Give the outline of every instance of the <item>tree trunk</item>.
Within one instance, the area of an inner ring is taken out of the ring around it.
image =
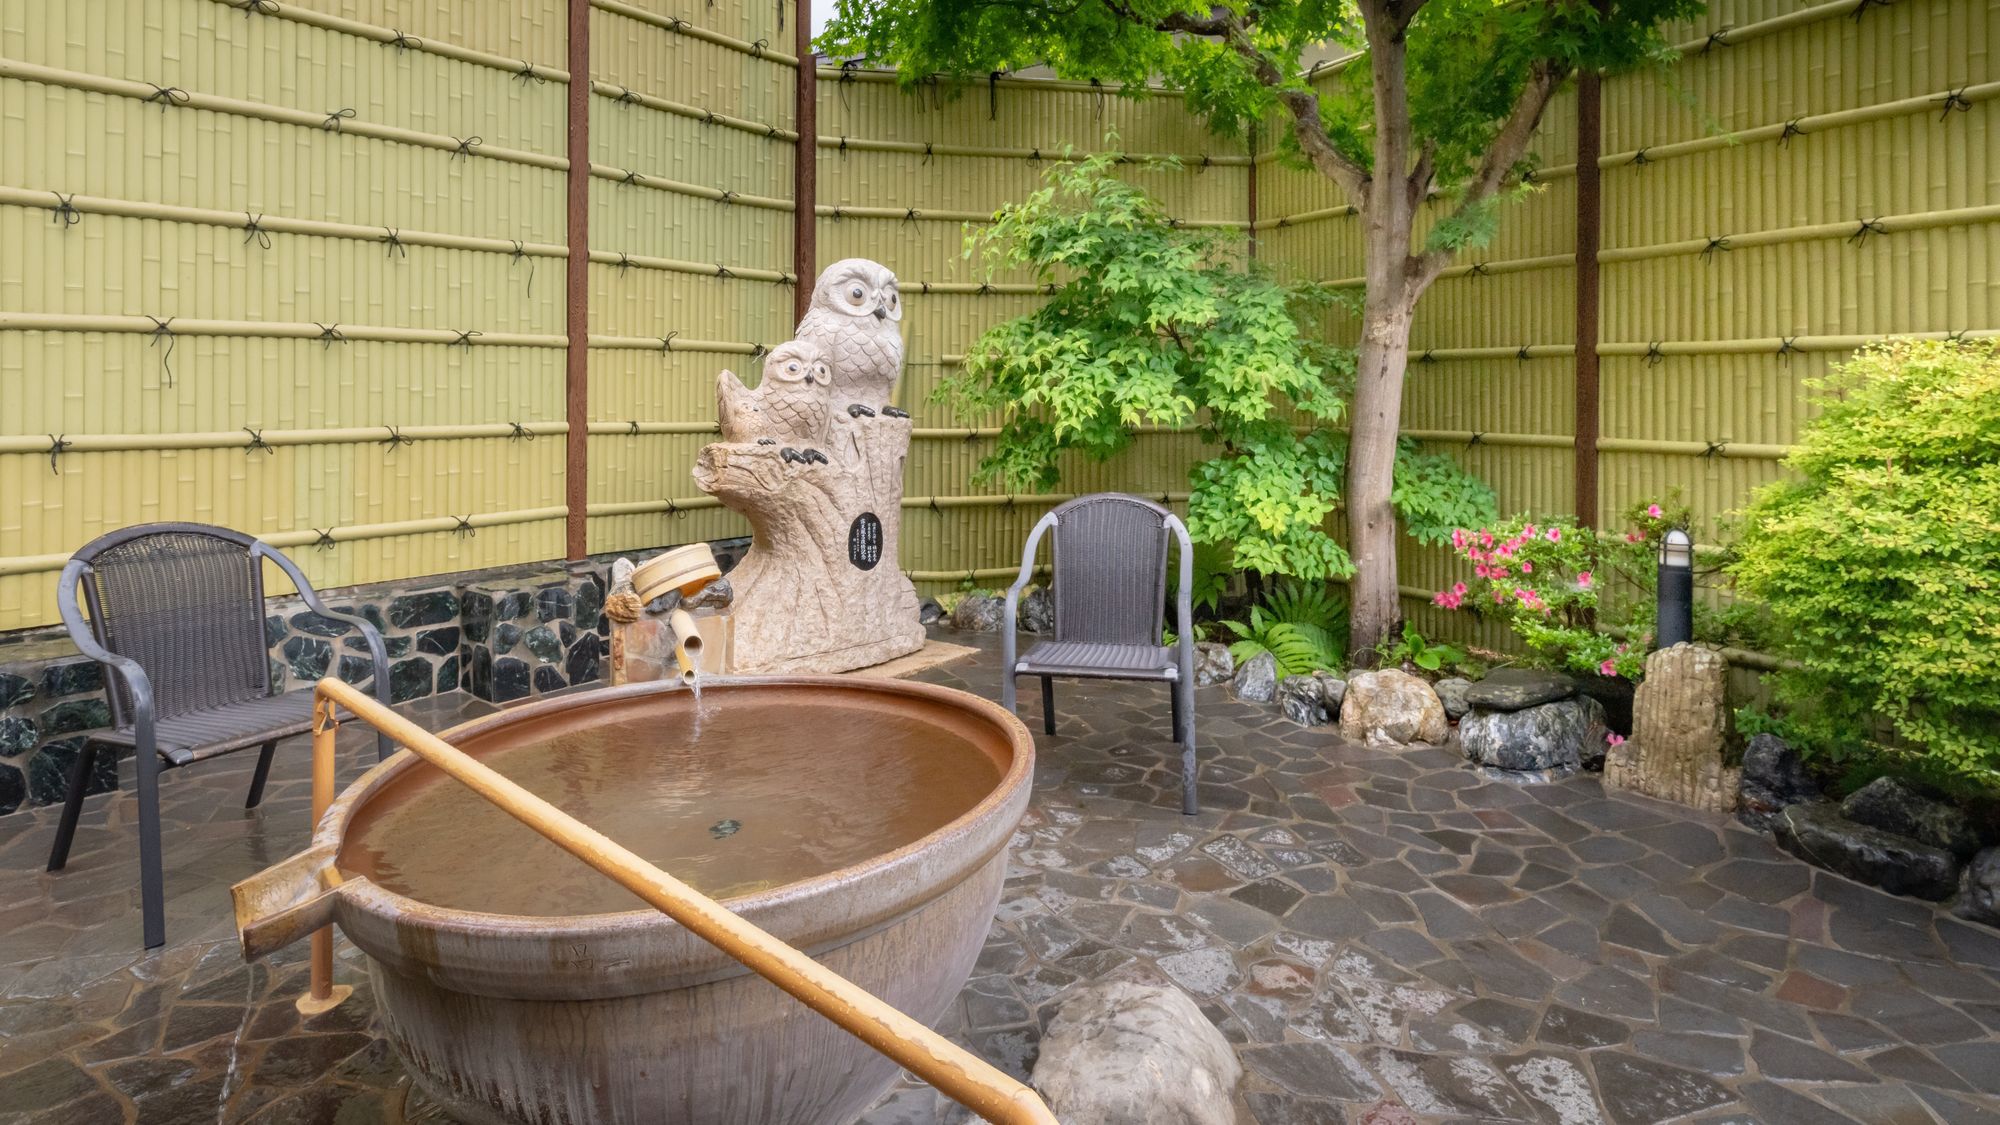
[[[1350,586],[1349,659],[1359,666],[1374,667],[1378,645],[1391,636],[1400,618],[1397,561],[1397,526],[1391,500],[1413,302],[1402,299],[1379,300],[1373,295],[1379,291],[1371,280],[1357,359],[1355,391],[1351,406],[1347,504],[1349,552],[1357,568]]]

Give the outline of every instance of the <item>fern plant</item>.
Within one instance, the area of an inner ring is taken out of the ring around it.
[[[1267,651],[1273,655],[1281,678],[1340,666],[1345,654],[1339,637],[1346,608],[1340,596],[1325,585],[1282,581],[1269,588],[1260,604],[1251,608],[1247,621],[1225,621],[1220,623],[1238,638],[1229,648],[1238,664]]]

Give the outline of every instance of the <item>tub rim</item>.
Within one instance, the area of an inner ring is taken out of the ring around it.
[[[1006,806],[1031,796],[1036,747],[1024,723],[991,700],[962,689],[906,680],[842,675],[782,674],[778,675],[703,677],[703,688],[806,687],[926,699],[989,720],[1012,749],[1012,761],[985,796],[956,818],[891,850],[818,875],[747,894],[716,900],[734,913],[748,917],[773,913],[874,876],[889,877],[928,854],[940,854],[946,841],[965,837]],[[404,772],[427,764],[415,752],[401,746],[344,787],[313,830],[311,849],[328,848],[324,883],[350,905],[372,913],[421,921],[429,928],[492,938],[521,937],[556,940],[609,936],[663,924],[679,926],[651,906],[625,911],[579,915],[519,915],[442,907],[400,894],[362,876],[345,874],[336,861],[352,817],[379,789]],[[676,680],[662,680],[546,697],[464,721],[437,733],[446,743],[508,725],[527,717],[691,691]],[[903,899],[898,909],[877,917],[858,919],[830,944],[846,944],[919,907],[991,859],[995,851],[1005,847],[1016,826],[1010,822],[994,847],[984,848],[951,879],[934,879],[928,893]],[[801,947],[811,951],[828,947],[828,942],[809,941]]]

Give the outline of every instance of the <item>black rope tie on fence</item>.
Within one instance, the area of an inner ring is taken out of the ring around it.
[[[935,494],[929,498],[928,510],[932,513],[936,515],[942,516],[943,512],[938,503]]]
[[[926,165],[931,163],[934,155],[934,149],[933,142],[926,141],[924,144],[924,153],[919,165]]]
[[[318,537],[312,545],[315,550],[332,550],[336,544],[333,534],[334,528],[322,529],[313,528]]]
[[[279,14],[279,5],[272,0],[236,0],[231,6],[243,11],[247,20],[252,14],[275,15]]]
[[[1197,169],[1197,174],[1201,174],[1206,172],[1211,167],[1212,161],[1210,154],[1205,152],[1201,154],[1201,159]]]
[[[1468,269],[1467,275],[1471,277],[1478,278],[1488,276],[1490,272],[1489,266],[1487,262],[1481,261],[1472,264]]]
[[[844,208],[839,205],[833,205],[830,216],[833,221],[838,222],[843,221],[845,217]]]
[[[716,263],[716,277],[719,279],[732,279],[738,276],[721,263]]]
[[[1422,364],[1433,364],[1437,362],[1433,349],[1427,348],[1420,353],[1417,361]]]
[[[780,271],[774,283],[780,286],[789,286],[795,284],[796,278],[788,272]]]
[[[419,38],[405,34],[398,29],[392,29],[392,38],[385,42],[400,51],[422,48],[423,41]]]
[[[1800,350],[1796,345],[1798,337],[1793,336],[1780,337],[1780,344],[1777,350],[1776,354],[1784,364],[1789,365],[1791,355]]]
[[[785,0],[777,0],[777,27],[779,31],[783,31],[785,27]]]
[[[1476,431],[1469,434],[1466,444],[1468,449],[1482,444],[1486,435],[1484,431]]]
[[[1807,135],[1807,131],[1802,128],[1800,124],[1802,117],[1794,117],[1785,123],[1778,140],[1781,147],[1789,148],[1791,140],[1797,136]]]
[[[1947,332],[1945,339],[1947,343],[1954,344],[1960,344],[1965,342],[1968,329],[1960,329]]]
[[[246,456],[261,451],[274,456],[276,450],[263,438],[260,430],[248,427],[244,427],[245,432],[249,435],[250,440],[246,446]]]
[[[1971,101],[1965,96],[1966,86],[1962,85],[1956,89],[1950,91],[1941,98],[1937,99],[1943,107],[1939,122],[1948,122],[1952,112],[1969,112],[1972,106]]]
[[[667,514],[678,520],[683,520],[688,517],[689,511],[680,508],[672,497],[667,497],[663,499],[667,507]]]
[[[1530,166],[1522,169],[1519,175],[1519,181],[1524,185],[1530,185],[1536,183],[1538,173],[1536,168]]]
[[[702,116],[699,120],[702,125],[709,126],[715,124],[717,117],[715,113],[712,109],[704,109]]]
[[[469,351],[475,339],[484,335],[480,330],[453,330],[456,334],[456,339],[446,346],[465,346]]]
[[[995,291],[990,282],[981,282],[977,290],[977,294],[981,296],[986,296],[990,295]]]
[[[343,121],[357,117],[354,108],[344,107],[327,113],[320,127],[325,131],[334,132],[341,132]]]
[[[263,217],[261,213],[254,215],[245,211],[246,221],[244,225],[245,235],[244,244],[248,244],[254,239],[262,249],[268,250],[272,248],[272,240],[270,234],[260,223]]]
[[[191,100],[191,95],[182,88],[175,86],[165,86],[149,83],[154,92],[143,99],[147,103],[159,103],[163,112],[170,106],[187,105]]]
[[[534,441],[537,435],[522,423],[517,421],[508,422],[512,432],[508,435],[509,440],[517,440]]]
[[[1170,229],[1179,230],[1182,225],[1182,221],[1179,217],[1168,216],[1167,223]]]
[[[477,530],[471,522],[471,516],[450,516],[457,524],[451,529],[452,534],[464,537],[476,537]]]
[[[1649,148],[1640,148],[1634,154],[1630,164],[1637,166],[1642,166],[1650,163],[1650,159],[1648,155]]]
[[[399,428],[393,425],[388,427],[388,436],[380,442],[392,453],[398,446],[414,444],[414,439],[401,434]]]
[[[1708,441],[1701,455],[1704,459],[1711,459],[1724,454],[1728,443],[1723,441]]]
[[[638,171],[628,169],[619,182],[623,185],[636,185],[640,183],[642,178]]]
[[[540,73],[532,62],[524,59],[513,77],[525,85],[531,82],[542,85],[546,85],[548,79]]]
[[[163,385],[171,387],[175,382],[170,362],[177,338],[170,326],[174,316],[163,319],[148,316],[155,326],[150,334],[149,347],[157,345],[163,337],[167,342],[162,357]]]
[[[1647,367],[1655,367],[1664,361],[1665,355],[1660,341],[1651,341],[1648,345],[1644,358]]]
[[[1516,352],[1516,360],[1525,362],[1532,358],[1530,352],[1531,345],[1527,344],[1523,344]]]
[[[66,439],[66,435],[49,434],[50,444],[47,451],[51,468],[52,475],[60,475],[58,464],[58,459],[73,443]]]
[[[764,57],[764,51],[768,48],[769,44],[768,38],[760,38],[751,44],[752,52],[753,56],[760,59]]]
[[[52,192],[57,201],[55,206],[51,208],[52,214],[52,222],[60,223],[65,229],[78,224],[81,220],[81,211],[73,205],[74,193],[66,196],[59,192]]]
[[[997,70],[989,73],[988,79],[989,95],[989,121],[997,121],[998,93],[998,82],[1005,72]]]
[[[660,338],[663,353],[670,353],[673,351],[672,342],[677,336],[681,334],[678,330],[671,331],[665,336]]]
[[[526,254],[524,242],[518,240],[511,240],[514,247],[511,256],[510,269],[512,263],[526,260],[529,267],[526,291],[528,295],[532,296],[532,286],[535,275],[536,265],[533,257]]]
[[[407,259],[407,247],[400,238],[399,228],[385,228],[385,234],[383,238],[385,245],[385,253],[392,257],[399,255]]]
[[[1858,4],[1849,14],[1849,18],[1859,21],[1870,7],[1889,7],[1894,0],[1859,0]]]
[[[631,259],[627,253],[621,251],[618,255],[618,259],[616,267],[622,275],[634,265]]]
[[[753,342],[751,348],[750,357],[754,359],[760,358],[768,354],[769,349],[764,344]]]
[[[668,16],[669,29],[674,32],[679,33],[684,32],[690,25],[688,21],[676,16]]]
[[[927,296],[930,294],[930,289],[931,283],[925,279],[918,282],[920,289],[920,294]]]
[[[1706,262],[1712,262],[1717,252],[1731,252],[1730,240],[1727,236],[1709,237],[1703,250],[1699,252],[1698,258]]]
[[[844,134],[840,136],[838,144],[838,153],[844,160],[848,151],[848,137]]]
[[[321,330],[317,340],[323,344],[324,349],[329,350],[334,343],[347,343],[346,337],[340,332],[338,323],[324,324],[312,322]]]
[[[639,98],[637,94],[628,86],[620,85],[620,92],[615,100],[621,104],[638,104]]]
[[[628,436],[640,436],[641,428],[640,423],[636,420],[628,420]]]
[[[1865,218],[1860,221],[1856,230],[1846,241],[1851,244],[1858,246],[1865,245],[1866,238],[1871,234],[1879,234],[1886,235],[1889,231],[1880,218]]]
[[[1699,53],[1705,55],[1717,46],[1728,47],[1734,45],[1727,41],[1727,37],[1734,27],[1730,25],[1724,25],[1708,35]]]
[[[732,205],[738,197],[738,193],[732,190],[723,190],[718,198],[719,202],[725,205]]]
[[[1045,295],[1052,296],[1056,295],[1059,290],[1057,283],[1051,282],[1045,282],[1042,291]]]
[[[852,59],[841,62],[840,75],[837,84],[837,91],[842,101],[843,107],[851,111],[851,106],[848,88],[856,79],[855,70],[861,60]]]
[[[1011,512],[1015,506],[1015,496],[1008,493],[1005,497],[1003,506],[1005,510]],[[1165,494],[1163,494],[1162,503],[1165,504]]]
[[[1041,163],[1042,156],[1038,147],[1031,148],[1031,153],[1027,158],[1030,163]]]
[[[918,221],[921,216],[921,212],[913,207],[909,207],[906,211],[902,221],[913,225]]]
[[[464,138],[455,138],[457,145],[450,159],[469,158],[482,143],[482,138],[476,135],[472,135]]]

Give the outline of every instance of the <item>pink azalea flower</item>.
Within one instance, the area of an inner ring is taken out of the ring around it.
[[[1483,564],[1475,566],[1475,573],[1478,578],[1489,578],[1491,573],[1488,567]]]
[[[1532,562],[1524,559],[1521,563],[1521,571],[1525,574],[1532,573],[1534,568]]]
[[[1629,543],[1634,543],[1640,541],[1640,536],[1636,533],[1628,532],[1625,537],[1625,541]]]
[[[1662,509],[1660,505],[1656,504],[1651,504],[1647,509],[1648,516],[1652,518],[1657,519],[1662,516]]]
[[[1614,732],[1606,735],[1606,741],[1609,746],[1615,747],[1621,745],[1626,741],[1625,737]]]
[[[1524,537],[1532,537],[1537,533],[1535,525],[1532,522],[1524,526],[1522,533]]]
[[[1480,537],[1481,546],[1489,549],[1495,544],[1495,539],[1490,531],[1482,531]]]
[[[1466,584],[1461,581],[1455,583],[1451,589],[1451,592],[1456,595],[1462,596],[1466,593],[1468,588]]]
[[[1581,588],[1589,588],[1593,583],[1593,576],[1592,572],[1587,570],[1579,572],[1577,579],[1578,586]]]
[[[1616,674],[1616,668],[1615,661],[1611,659],[1606,659],[1601,664],[1599,668],[1600,674],[1607,676],[1611,676]]]
[[[1561,529],[1558,527],[1552,527],[1547,530],[1546,537],[1550,542],[1560,542],[1561,536]]]
[[[1463,549],[1466,544],[1466,534],[1464,529],[1454,529],[1452,536],[1452,541],[1455,548]]]

